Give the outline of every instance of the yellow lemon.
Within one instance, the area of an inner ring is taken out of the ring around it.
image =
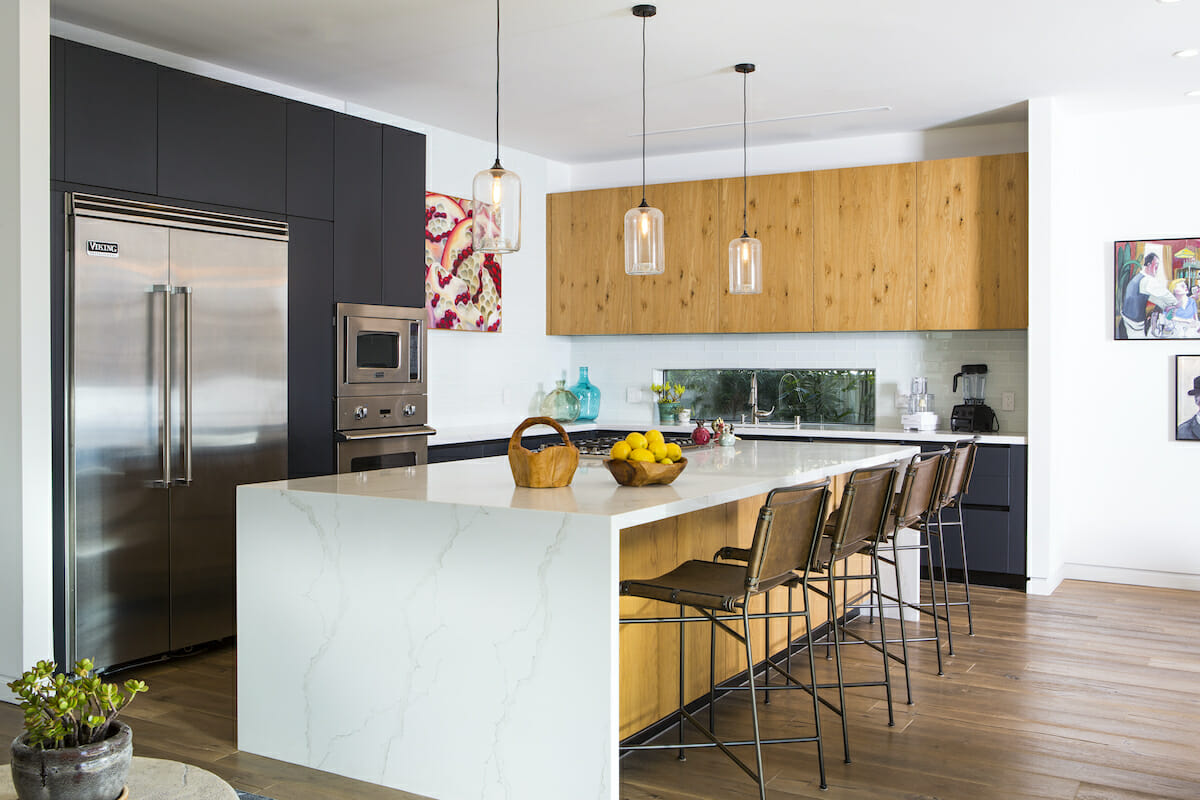
[[[651,445],[664,442],[664,436],[660,431],[653,429],[646,432],[645,435],[646,441]]]
[[[632,432],[627,435],[625,440],[633,450],[642,449],[647,448],[647,439],[643,434],[636,432]]]
[[[667,456],[668,452],[667,446],[661,442],[651,442],[648,448],[654,456],[656,461],[660,461]]]
[[[614,444],[610,452],[610,457],[619,460],[626,460],[632,451],[632,447],[625,441],[620,441]]]
[[[674,462],[680,460],[682,457],[682,448],[676,443],[666,443],[666,453],[668,458]]]
[[[658,463],[666,465],[669,465],[674,463],[672,459],[668,457],[663,458],[659,459]]]
[[[653,454],[648,450],[644,448],[634,448],[629,456],[629,460],[634,461],[651,462],[655,461]]]

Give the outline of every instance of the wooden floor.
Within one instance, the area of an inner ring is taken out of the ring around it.
[[[913,658],[914,706],[905,706],[901,670],[894,670],[896,727],[888,729],[882,688],[850,690],[849,715],[852,764],[844,764],[837,716],[823,712],[829,790],[817,788],[815,747],[798,743],[765,748],[769,798],[880,798],[1002,799],[1141,800],[1200,797],[1200,593],[1067,581],[1052,597],[1034,597],[1003,590],[973,588],[977,636],[956,636],[956,655],[946,660],[945,677],[936,677],[931,643],[917,645]],[[238,788],[283,800],[330,798],[401,800],[414,796],[242,753],[235,750],[234,651],[229,648],[135,671],[152,686],[126,713],[134,728],[136,754],[187,761],[213,771]],[[620,762],[622,800],[751,800],[758,796],[754,784],[718,751],[691,751],[686,762],[678,762],[673,752],[632,754]],[[803,736],[812,712],[803,692],[776,692],[771,706],[761,707],[765,736],[781,727]],[[748,719],[745,692],[718,701],[720,731],[737,733]],[[878,658],[861,646],[846,652],[847,680],[878,673]],[[20,716],[17,708],[0,703],[0,736],[19,734]],[[829,675],[829,664],[818,658],[818,668]],[[524,800],[575,800],[571,798],[520,798]]]

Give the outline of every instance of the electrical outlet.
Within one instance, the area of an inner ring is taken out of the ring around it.
[[[626,402],[631,404],[635,404],[643,402],[643,393],[641,389],[637,387],[627,387]]]
[[[1015,411],[1015,392],[1003,392],[1001,396],[1001,410],[1006,411]]]
[[[907,409],[910,395],[897,392],[895,400],[895,408],[900,409]]]

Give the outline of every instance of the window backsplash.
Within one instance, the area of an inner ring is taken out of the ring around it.
[[[757,382],[757,407],[762,421],[793,422],[798,416],[803,423],[873,425],[875,420],[875,374],[873,369],[831,368],[796,368],[792,369],[664,369],[664,382],[683,385],[685,389],[681,402],[684,407],[691,408],[693,417],[700,419],[722,418],[735,422],[750,418],[752,411],[752,383]]]

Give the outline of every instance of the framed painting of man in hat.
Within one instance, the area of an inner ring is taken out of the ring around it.
[[[1200,356],[1190,356],[1178,355],[1176,360],[1177,397],[1176,428],[1176,440],[1200,441]]]

